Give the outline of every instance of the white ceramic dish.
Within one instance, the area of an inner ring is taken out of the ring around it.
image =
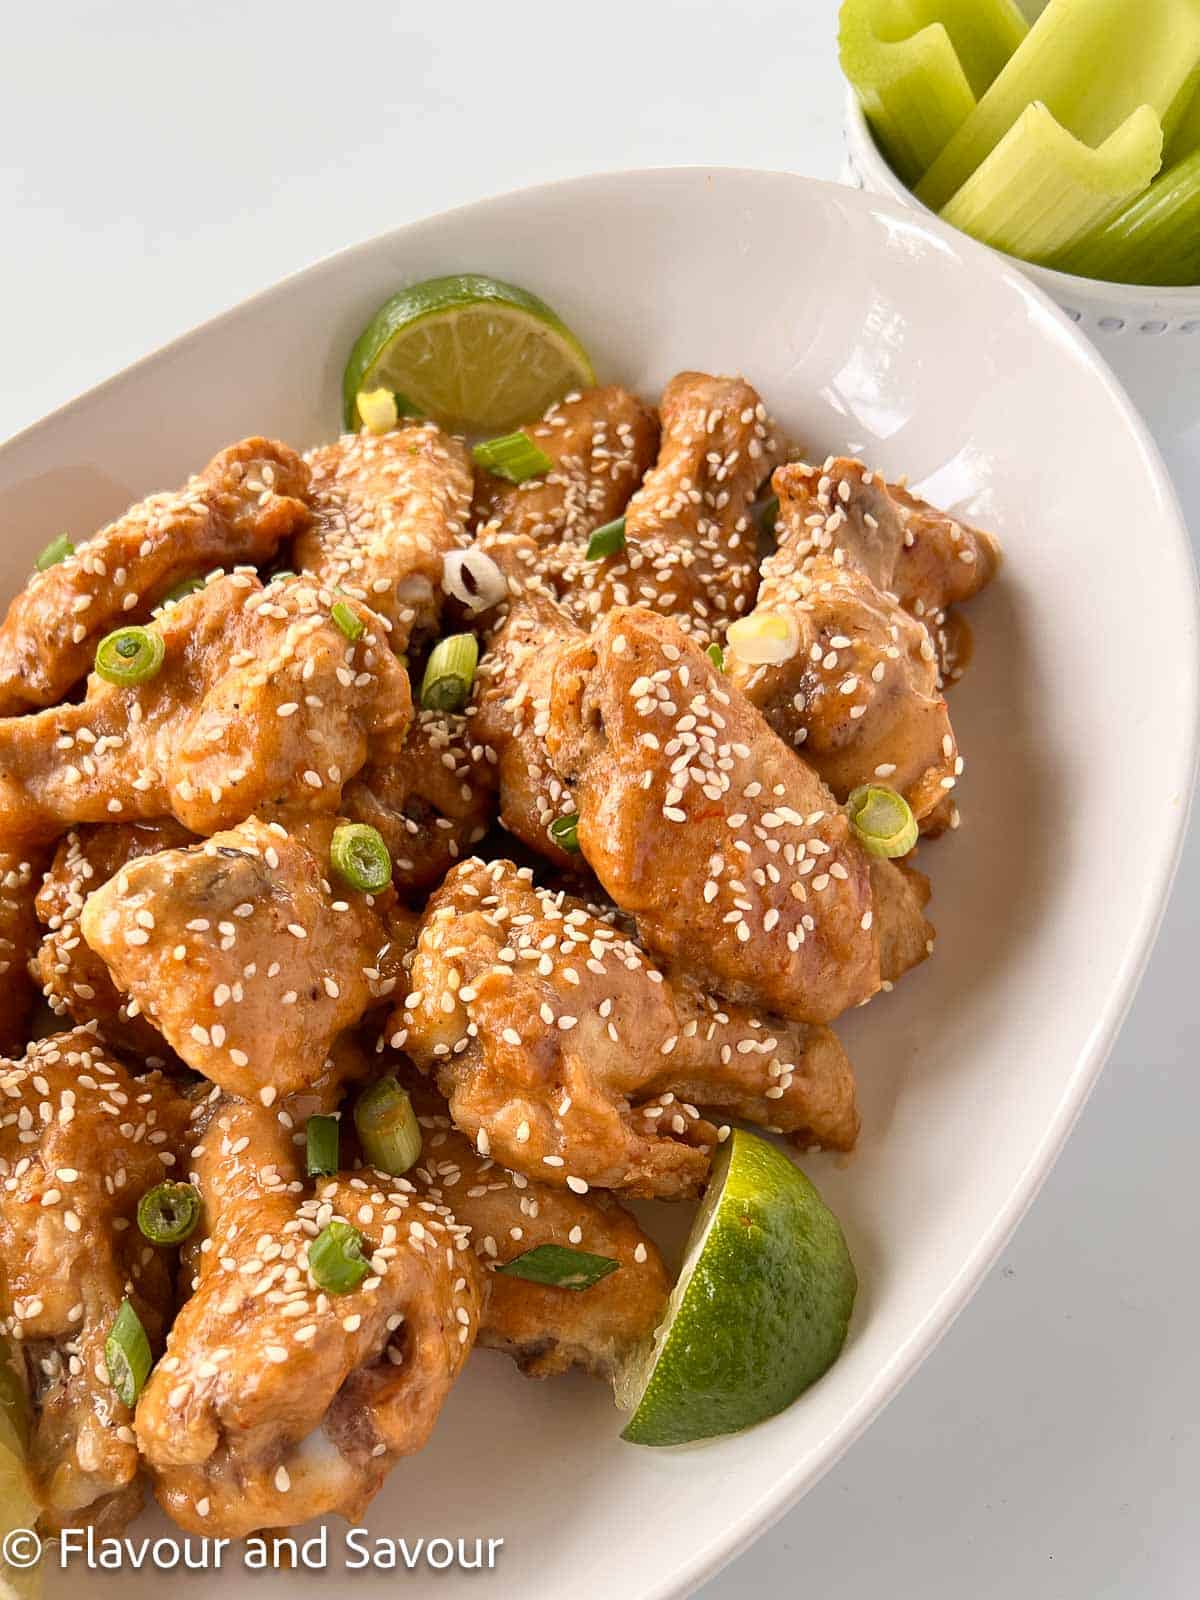
[[[1103,282],[1057,271],[1004,256],[1056,302],[1095,343],[1151,423],[1159,437],[1182,435],[1200,419],[1200,287],[1151,287]],[[856,94],[848,89],[845,118],[848,177],[856,186],[891,198],[926,217],[932,215],[895,174],[880,151]]]
[[[839,1365],[788,1413],[751,1433],[692,1451],[660,1453],[622,1445],[608,1392],[583,1378],[534,1385],[496,1354],[476,1355],[424,1454],[401,1465],[368,1516],[373,1535],[504,1537],[494,1573],[437,1575],[441,1596],[558,1594],[564,1600],[660,1600],[688,1592],[792,1504],[842,1452],[929,1351],[985,1273],[1050,1167],[1097,1074],[1141,972],[1167,892],[1193,786],[1197,713],[1197,612],[1192,562],[1171,487],[1142,423],[1091,347],[1019,272],[991,253],[892,203],[779,173],[685,170],[609,175],[530,190],[396,230],[299,273],[81,398],[0,448],[0,587],[15,588],[38,547],[65,528],[83,534],[145,490],[171,484],[231,437],[262,430],[306,446],[337,427],[340,364],[363,319],[397,284],[472,267],[525,283],[556,305],[594,353],[601,373],[652,394],[682,365],[747,372],[786,428],[817,452],[846,447],[1001,534],[1009,558],[1001,578],[973,609],[977,661],[954,701],[966,762],[964,830],[922,851],[942,939],[937,958],[842,1028],[860,1072],[866,1133],[852,1161],[806,1163],[846,1224],[863,1282],[851,1337]],[[222,1576],[177,1576],[194,1596],[285,1594],[298,1578],[242,1573],[231,1556]],[[165,1580],[151,1570],[93,1577],[76,1567],[50,1589],[156,1595]],[[342,1531],[331,1529],[332,1593],[391,1594],[397,1574],[341,1574]]]

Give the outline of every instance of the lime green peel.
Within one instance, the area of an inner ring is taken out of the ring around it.
[[[1025,37],[1029,28],[1014,0],[844,0],[840,15],[839,45],[842,68],[856,91],[874,131],[893,168],[906,183],[915,184],[974,110],[979,96],[985,92]]]
[[[946,221],[999,250],[1035,263],[1048,263],[1091,229],[1102,224],[1147,188],[1161,164],[1163,137],[1159,118],[1148,105],[1139,108],[1095,150],[1060,125],[1044,104],[1030,104],[989,156],[940,213]]]
[[[1200,148],[1161,174],[1152,185],[1115,216],[1088,233],[1051,264],[1061,270],[1118,283],[1161,286],[1191,286],[1200,283]]]
[[[1191,88],[1200,55],[1200,0],[1052,0],[972,113],[961,124],[916,188],[917,198],[940,212],[987,160],[1034,102],[1040,102],[1062,129],[1096,151],[1142,107],[1149,107],[1161,124],[1175,118]]]

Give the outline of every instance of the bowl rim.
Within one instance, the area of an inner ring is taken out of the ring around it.
[[[1146,875],[1148,890],[1140,918],[1126,930],[1122,958],[1104,1010],[1095,1020],[1088,1042],[1065,1075],[1060,1099],[1025,1167],[954,1278],[929,1307],[921,1323],[876,1374],[841,1419],[836,1433],[816,1442],[805,1465],[786,1468],[743,1515],[707,1540],[697,1540],[692,1558],[654,1586],[639,1590],[639,1600],[681,1600],[735,1559],[792,1508],[842,1457],[929,1355],[974,1294],[1040,1190],[1093,1089],[1135,995],[1158,933],[1187,832],[1200,757],[1200,590],[1190,538],[1169,473],[1146,423],[1096,348],[1018,262],[954,229],[909,197],[903,200],[778,168],[724,167],[694,163],[675,166],[617,169],[500,191],[427,216],[416,217],[318,258],[168,341],[0,442],[0,460],[20,442],[80,409],[145,366],[162,361],[217,326],[254,313],[302,276],[323,276],[420,228],[432,228],[461,213],[504,207],[517,199],[648,182],[702,192],[713,183],[777,181],[802,191],[823,191],[830,203],[888,216],[908,228],[919,227],[941,245],[977,263],[980,272],[1001,277],[1013,292],[1051,317],[1061,340],[1109,397],[1133,439],[1171,528],[1171,542],[1190,575],[1191,648],[1184,652],[1174,687],[1185,732],[1179,745],[1164,753],[1163,789],[1185,796],[1159,832]]]
[[[1052,294],[1071,300],[1103,300],[1144,308],[1148,302],[1173,310],[1184,319],[1191,310],[1200,318],[1200,286],[1142,285],[1080,276],[1019,258],[992,246],[984,246],[1047,286]],[[940,219],[894,172],[878,145],[863,106],[852,85],[847,85],[845,120],[846,137],[852,163],[868,169],[880,192],[940,223]],[[952,229],[961,236],[963,230]]]

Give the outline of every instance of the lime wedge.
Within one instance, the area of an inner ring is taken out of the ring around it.
[[[26,1470],[18,1415],[15,1408],[0,1402],[0,1545],[16,1530],[33,1530],[39,1513]],[[33,1600],[41,1591],[41,1566],[23,1570],[12,1565],[0,1554],[0,1600]],[[4,1352],[0,1347],[0,1365],[4,1365]],[[16,1553],[24,1554],[23,1544]]]
[[[595,377],[589,357],[575,336],[547,304],[522,289],[485,276],[466,274],[430,279],[401,290],[379,308],[354,344],[343,378],[344,422],[351,431],[359,426],[357,394],[384,388],[402,396],[412,409],[456,433],[504,432],[537,416],[573,388],[593,386]]]
[[[856,1292],[856,1275],[841,1228],[808,1179],[783,1153],[761,1138],[737,1130],[717,1153],[709,1186],[689,1239],[684,1264],[662,1322],[651,1341],[635,1353],[616,1384],[618,1405],[635,1410],[621,1437],[644,1445],[674,1445],[738,1431],[783,1411],[834,1362],[844,1342]]]

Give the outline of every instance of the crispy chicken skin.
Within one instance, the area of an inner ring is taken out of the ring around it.
[[[694,1193],[705,1177],[717,1131],[696,1109],[711,1108],[839,1149],[852,1147],[858,1127],[852,1070],[830,1031],[767,1019],[738,1006],[712,1002],[686,982],[666,980],[640,947],[572,898],[535,887],[530,873],[508,862],[472,860],[455,869],[429,903],[411,968],[412,990],[388,1022],[388,1041],[438,1081],[456,1123],[481,1151],[517,1173],[583,1194],[590,1185],[667,1198]]]
[[[636,917],[640,938],[668,967],[718,993],[800,1022],[826,1022],[875,993],[881,983],[868,862],[835,801],[816,773],[772,732],[758,713],[675,624],[642,608],[616,609],[603,618],[589,637],[565,648],[556,662],[547,739],[551,760],[576,800],[581,851],[614,902]]]
[[[262,586],[252,573],[221,577],[167,609],[151,627],[164,639],[165,659],[158,675],[135,687],[115,686],[93,674],[84,701],[0,722],[0,833],[13,838],[53,838],[75,823],[147,820],[172,815],[194,834],[211,834],[267,807],[301,805],[315,812],[335,813],[344,785],[372,754],[385,755],[400,746],[412,710],[407,676],[389,649],[377,618],[358,601],[347,601],[366,628],[357,642],[346,638],[329,616],[335,595],[300,577]]]
[[[655,456],[660,435],[655,413],[627,390],[609,385],[569,396],[524,430],[553,463],[552,471],[516,486],[486,471],[479,472],[475,497],[476,545],[496,562],[508,579],[511,597],[531,592],[557,595],[565,567],[580,562],[592,531],[620,516]]]
[[[484,1307],[479,1335],[480,1345],[507,1352],[529,1376],[549,1377],[578,1366],[598,1377],[611,1379],[625,1354],[651,1336],[663,1314],[670,1285],[660,1252],[628,1211],[609,1193],[595,1190],[583,1195],[507,1171],[491,1157],[480,1155],[468,1139],[454,1128],[443,1106],[428,1090],[416,1096],[425,1145],[415,1174],[429,1186],[430,1199],[442,1201],[471,1233],[472,1242],[485,1274]],[[548,1243],[616,1259],[620,1269],[581,1294],[494,1272],[523,1253]]]
[[[22,1351],[34,1413],[27,1461],[47,1531],[91,1520],[113,1531],[135,1514],[141,1502],[132,1415],[108,1382],[104,1344],[123,1299],[129,1296],[157,1353],[174,1305],[174,1254],[149,1245],[136,1228],[135,1211],[143,1193],[176,1174],[190,1107],[157,1076],[134,1078],[104,1050],[91,1029],[78,1029],[31,1044],[23,1061],[0,1063],[0,1327]]]
[[[422,710],[416,713],[400,752],[389,760],[366,766],[345,788],[341,810],[346,819],[375,827],[381,833],[392,857],[394,884],[405,895],[431,887],[484,837],[496,813],[496,773],[494,757],[484,748],[472,723],[464,714]]]
[[[80,923],[88,945],[105,963],[118,989],[130,995],[187,1064],[231,1093],[270,1103],[313,1082],[322,1069],[334,1039],[388,993],[383,971],[394,936],[403,937],[412,919],[387,917],[393,891],[376,898],[330,880],[329,847],[335,820],[319,817],[290,826],[254,818],[189,848],[169,850],[132,860],[85,900]]]
[[[73,830],[62,840],[36,898],[36,912],[46,931],[34,960],[48,1005],[60,1017],[69,1017],[81,1024],[95,1021],[105,1042],[113,1048],[147,1060],[150,1066],[163,1066],[167,1050],[162,1036],[116,988],[105,964],[81,936],[80,920],[85,899],[132,860],[193,842],[193,836],[170,818],[159,822],[84,826]]]
[[[881,981],[888,988],[932,953],[936,931],[923,915],[930,896],[929,878],[907,862],[873,858],[871,864],[873,923],[878,939]]]
[[[530,595],[514,603],[479,664],[469,716],[473,730],[498,774],[500,818],[509,832],[564,871],[578,873],[583,864],[579,855],[563,851],[547,833],[553,821],[575,810],[574,801],[551,764],[545,743],[554,662],[562,645],[583,635],[557,603],[543,596]]]
[[[0,631],[0,717],[55,704],[89,673],[98,641],[116,626],[145,620],[151,608],[176,583],[220,567],[265,562],[273,556],[279,544],[307,527],[308,470],[297,455],[283,444],[255,436],[223,450],[178,492],[152,495],[81,545],[75,554],[33,577],[12,603]]]
[[[758,393],[744,380],[683,371],[668,384],[661,401],[662,441],[659,457],[625,510],[625,548],[603,561],[586,561],[582,547],[563,573],[563,598],[568,610],[584,625],[618,605],[640,605],[674,619],[685,631],[704,642],[722,638],[728,623],[752,607],[758,582],[757,534],[750,506],[780,455]]]
[[[930,628],[943,625],[945,600],[973,592],[995,567],[995,547],[990,539],[914,502],[912,510],[857,462],[833,460],[822,469],[798,463],[780,469],[772,480],[780,501],[777,552],[764,563],[758,610],[786,615],[794,626],[796,647],[791,658],[779,665],[753,665],[732,650],[727,664],[729,676],[787,742],[799,748],[842,801],[859,784],[881,779],[904,794],[919,820],[933,812],[955,786],[962,767],[941,686],[938,652]]]
[[[466,1230],[416,1183],[366,1170],[300,1183],[290,1131],[262,1106],[218,1101],[192,1155],[192,1178],[204,1196],[206,1237],[195,1255],[198,1282],[167,1338],[167,1351],[141,1395],[136,1414],[137,1438],[161,1505],[187,1532],[232,1538],[334,1512],[357,1521],[397,1460],[422,1448],[473,1345],[479,1322],[480,1281]],[[342,1220],[361,1231],[373,1270],[355,1289],[343,1294],[324,1293],[309,1274],[307,1249],[332,1220]]]
[[[295,542],[295,561],[330,589],[337,588],[365,602],[386,621],[392,648],[400,654],[435,633],[441,608],[443,555],[466,543],[473,484],[472,466],[465,445],[429,422],[411,422],[378,437],[364,431],[310,451],[305,458],[311,472],[314,525]]]
[[[38,946],[39,930],[34,898],[47,863],[47,852],[41,849],[0,849],[0,1051],[19,1052],[28,1038],[27,1024],[35,996],[35,987],[29,968]]]

